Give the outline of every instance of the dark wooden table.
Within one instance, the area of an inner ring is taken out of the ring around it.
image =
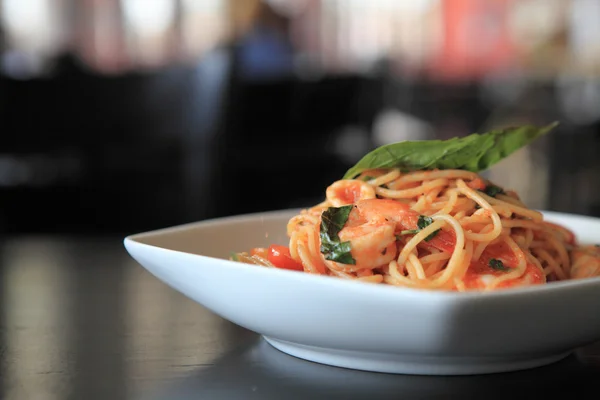
[[[552,365],[523,372],[469,377],[437,377],[392,375],[355,371],[321,365],[293,358],[273,349],[256,335],[221,319],[158,281],[128,256],[120,239],[37,238],[5,239],[0,245],[0,398],[14,400],[117,399],[229,399],[474,399],[541,398],[548,394],[566,394],[571,399],[600,399],[600,343],[581,349],[567,359]]]

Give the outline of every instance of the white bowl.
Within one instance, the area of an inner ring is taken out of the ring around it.
[[[212,220],[125,237],[125,246],[129,254],[160,280],[224,318],[262,335],[274,347],[293,356],[321,363],[354,369],[406,374],[449,375],[490,373],[526,369],[551,363],[568,355],[576,348],[600,340],[600,278],[552,283],[547,285],[485,293],[476,292],[462,293],[421,290],[364,283],[285,270],[273,269],[227,261],[228,254],[272,243],[286,244],[285,225],[297,209]],[[546,218],[572,228],[581,242],[600,243],[600,219],[546,212]]]

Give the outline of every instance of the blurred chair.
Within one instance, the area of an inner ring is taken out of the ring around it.
[[[183,221],[180,133],[186,96],[184,91],[189,85],[193,71],[183,67],[172,67],[153,74],[129,73],[114,78],[90,73],[69,57],[64,57],[53,79],[34,79],[19,81],[3,78],[0,83],[5,89],[6,100],[0,111],[0,143],[2,154],[16,161],[27,173],[22,181],[0,187],[0,192],[8,212],[4,220],[12,232],[84,233],[89,232],[119,233],[154,228]]]
[[[378,80],[358,76],[328,77],[313,81],[303,80],[291,74],[271,76],[267,79],[253,79],[244,72],[243,47],[238,44],[215,52],[200,62],[197,69],[197,78],[193,106],[197,113],[198,124],[190,124],[201,128],[189,132],[185,142],[188,211],[187,215],[190,220],[236,214],[310,205],[323,200],[325,187],[333,181],[341,177],[350,164],[341,157],[336,146],[336,138],[345,126],[361,126],[367,136],[379,105],[377,105]]]

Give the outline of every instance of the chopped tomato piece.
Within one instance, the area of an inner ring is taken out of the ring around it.
[[[437,235],[428,242],[425,242],[425,244],[428,244],[444,252],[448,253],[452,253],[456,245],[456,236],[454,231],[450,231],[440,230]]]
[[[485,182],[481,178],[477,178],[467,183],[467,186],[473,189],[478,190],[485,190],[486,186]]]
[[[288,247],[279,245],[271,245],[268,250],[268,255],[267,259],[277,268],[300,271],[304,270],[302,264],[296,261],[291,257],[290,252]]]

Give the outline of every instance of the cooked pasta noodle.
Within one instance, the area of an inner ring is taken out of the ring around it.
[[[346,279],[423,289],[457,290],[487,290],[541,284],[551,281],[570,279],[572,274],[571,252],[575,247],[575,236],[566,228],[546,222],[540,212],[527,208],[514,192],[501,190],[493,196],[484,192],[489,183],[475,173],[463,170],[435,170],[403,173],[397,169],[364,171],[354,179],[338,180],[327,188],[325,201],[291,218],[287,226],[289,247],[277,250],[278,257],[285,257],[285,267],[272,260],[267,249],[254,249],[249,253],[236,254],[238,261],[271,267],[275,266]],[[323,234],[329,221],[323,216],[329,210],[342,210],[345,206],[347,213],[337,232],[337,241]],[[324,236],[333,243],[325,242]]]

